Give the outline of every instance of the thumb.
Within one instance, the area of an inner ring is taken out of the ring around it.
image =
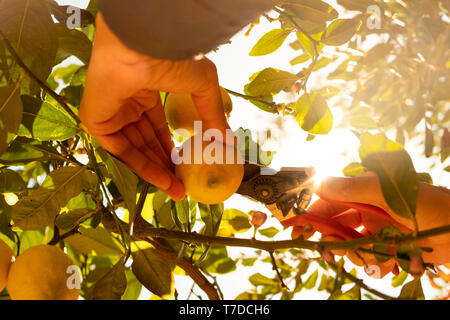
[[[330,177],[323,181],[317,191],[317,195],[323,199],[332,202],[343,202],[341,203],[351,202],[362,203],[372,205],[380,208],[390,213],[390,209],[384,199],[378,179],[375,174],[369,172],[355,177],[348,178],[334,177]]]
[[[230,129],[226,118],[217,74],[217,70],[213,62],[207,59],[203,59],[195,62],[201,67],[205,69],[204,74],[208,77],[206,86],[200,90],[193,91],[191,94],[193,100],[202,122],[202,127],[203,131],[214,129],[219,130],[224,138],[227,137],[227,129]]]

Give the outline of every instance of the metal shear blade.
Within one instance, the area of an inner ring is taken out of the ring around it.
[[[282,168],[278,171],[265,167],[254,164],[245,164],[244,178],[237,192],[239,194],[247,196],[266,205],[267,208],[280,220],[284,220],[293,216],[304,213],[311,200],[313,192],[313,183],[311,179],[315,172],[314,168],[305,168],[301,167],[289,168]]]

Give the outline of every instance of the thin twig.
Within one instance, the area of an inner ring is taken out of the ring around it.
[[[267,106],[271,108],[274,112],[278,112],[279,105],[277,103],[273,102],[269,102],[264,100],[264,97],[252,96],[239,93],[229,89],[224,88],[227,92],[233,95],[249,101],[253,101],[258,102]]]
[[[280,282],[282,289],[285,289],[289,291],[289,289],[285,283],[284,283],[282,275],[281,275],[277,265],[276,262],[273,251],[268,251],[269,255],[270,255],[271,261],[273,268],[276,272],[278,278]]]
[[[162,228],[147,227],[141,228],[135,227],[135,235],[141,238],[150,237],[158,237],[175,240],[182,240],[195,243],[203,243],[212,246],[221,246],[244,247],[267,250],[298,248],[320,251],[324,249],[334,250],[339,249],[357,249],[372,244],[379,244],[396,245],[413,242],[418,240],[440,235],[450,232],[450,225],[440,227],[418,232],[417,237],[410,234],[392,237],[388,236],[382,236],[378,234],[356,239],[343,241],[312,241],[299,239],[275,241],[261,241],[253,239],[246,239],[226,237],[210,236],[200,234],[193,232],[189,232],[173,231]]]
[[[55,225],[55,232],[54,236],[50,242],[49,241],[48,245],[55,245],[59,243],[61,241],[71,236],[79,233],[78,228],[78,226],[65,233],[61,235],[59,232],[59,230]]]
[[[123,244],[127,250],[127,256],[131,255],[131,247],[127,241],[129,239],[125,236],[125,232],[123,226],[114,209],[114,206],[109,198],[107,190],[104,184],[105,180],[99,166],[94,153],[94,148],[90,142],[85,138],[85,144],[89,159],[90,162],[93,166],[94,171],[97,176],[99,180],[100,187],[102,190],[107,201],[108,205],[112,211],[112,215],[115,223],[118,228]]]

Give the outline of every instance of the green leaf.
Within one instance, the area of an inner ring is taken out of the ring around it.
[[[258,229],[258,233],[269,238],[273,238],[275,235],[279,233],[279,230],[277,228],[273,227],[267,227],[269,228],[262,229]]]
[[[333,58],[322,57],[316,62],[312,70],[312,71],[316,71],[321,69],[327,66],[334,61],[336,60]]]
[[[132,270],[137,279],[151,292],[161,297],[173,294],[174,284],[174,280],[171,267],[167,260],[161,256],[153,249],[147,249],[145,250],[141,250],[135,253],[133,257]]]
[[[444,133],[441,142],[441,162],[443,163],[450,155],[450,132],[448,129],[444,129]]]
[[[407,278],[408,277],[408,273],[404,270],[403,269],[400,273],[392,278],[392,287],[398,287],[402,285]]]
[[[338,4],[342,5],[346,9],[355,11],[366,12],[369,6],[374,4],[375,2],[372,0],[337,0]]]
[[[327,28],[326,32],[323,33],[321,41],[327,45],[334,46],[339,46],[344,44],[348,42],[358,30],[361,23],[361,18],[354,18],[352,19],[338,19],[333,21]]]
[[[127,279],[125,273],[124,259],[122,257],[113,267],[113,268],[106,273],[99,281],[97,281],[93,287],[92,296],[92,300],[120,300],[122,296],[125,292],[127,285]]]
[[[189,203],[186,197],[184,199],[178,202],[175,202],[176,211],[177,213],[177,217],[182,224],[186,226],[189,221],[189,211],[190,213]]]
[[[281,27],[285,29],[288,28],[298,29],[299,27],[305,32],[311,35],[315,35],[319,33],[324,31],[326,27],[326,22],[324,21],[318,22],[300,19],[296,15],[295,11],[288,8],[285,9],[285,14],[279,16],[278,20],[279,19],[281,23]],[[303,46],[297,47],[298,43],[295,43],[293,49],[296,50],[300,49]]]
[[[310,265],[310,262],[306,259],[302,259],[297,268],[298,270],[298,274],[301,275],[305,274],[307,272]]]
[[[244,160],[253,163],[259,164],[264,166],[268,166],[271,162],[275,154],[275,151],[267,151],[263,150],[259,144],[253,140],[252,133],[249,129],[243,129],[242,127],[234,132],[238,139],[238,148],[240,152],[244,157]]]
[[[65,110],[61,108],[58,104],[54,104],[49,102],[43,102],[33,97],[25,95],[21,97],[24,106],[22,126],[21,127],[18,134],[30,138],[42,141],[47,141],[51,140],[60,141],[66,140],[77,134],[79,130],[75,121],[69,116]]]
[[[84,86],[75,86],[71,85],[69,86],[64,88],[62,92],[61,93],[67,100],[67,101],[73,105],[77,105],[77,106],[81,104],[81,102],[84,90]]]
[[[223,214],[224,209],[223,204],[212,205],[208,205],[200,203],[198,203],[201,219],[205,224],[205,229],[204,234],[207,235],[212,236],[216,235],[219,229],[219,225],[220,225]]]
[[[311,58],[311,56],[309,54],[305,53],[291,60],[290,63],[291,65],[295,65],[303,63],[310,60]]]
[[[269,103],[273,103],[273,95],[270,93],[266,94],[255,97],[258,99],[253,99],[249,100],[250,102],[262,110],[267,112],[274,113],[277,111],[272,107],[262,102],[263,101]],[[262,71],[258,71],[253,74],[248,78],[251,82],[246,84],[243,89],[245,94],[249,96],[254,96],[250,93],[248,89],[251,83],[261,72]]]
[[[0,168],[0,193],[20,192],[21,191],[26,188],[26,185],[22,178],[20,174],[15,171],[8,169],[4,168]]]
[[[424,300],[425,298],[422,287],[421,282],[421,278],[419,277],[407,283],[403,286],[399,296],[399,299],[406,300]]]
[[[27,250],[29,248],[34,246],[41,245],[44,241],[44,232],[41,230],[38,230],[34,231],[29,231],[20,233],[20,251],[23,252]]]
[[[49,77],[47,81],[47,82],[55,91],[59,87],[59,83],[56,81],[61,81],[65,84],[70,84],[76,72],[82,68],[82,66],[74,64],[70,64],[70,65],[59,67],[54,69],[54,70]]]
[[[383,133],[376,134],[365,133],[361,135],[360,140],[361,143],[359,151],[359,155],[361,159],[365,158],[372,153],[381,152],[385,152],[403,150],[403,146],[401,144],[394,142],[386,137]]]
[[[249,278],[250,283],[255,286],[268,285],[278,285],[278,281],[267,277],[259,273],[258,273],[251,275]]]
[[[33,230],[40,229],[53,223],[55,217],[71,198],[81,193],[83,186],[82,177],[87,167],[63,167],[54,171],[47,176],[43,184],[29,195],[21,198],[13,208],[12,218],[15,224],[23,230]]]
[[[362,61],[363,64],[368,67],[373,67],[380,63],[382,59],[386,60],[386,59],[393,48],[393,45],[390,43],[380,43],[372,48],[371,50],[367,52]]]
[[[127,280],[127,287],[125,292],[122,296],[122,300],[130,300],[132,301],[137,300],[140,296],[142,289],[142,285],[137,279],[131,270],[132,269],[127,269],[125,272]]]
[[[68,9],[74,6],[61,6],[51,0],[47,0],[50,4],[50,8],[52,13],[57,21],[63,25],[67,25],[68,20],[72,14],[68,13]],[[95,22],[95,16],[88,9],[84,10],[80,8],[76,8],[80,11],[80,28],[87,27]],[[90,6],[95,1],[90,1]]]
[[[297,51],[302,49],[303,47],[299,40],[298,39],[290,43],[289,42],[289,46],[294,50]]]
[[[56,59],[56,63],[59,63],[71,56],[75,56],[81,60],[85,65],[88,65],[90,59],[92,48],[92,44],[88,37],[82,32],[78,30],[74,29],[69,29],[64,25],[58,24],[56,27],[59,45]]]
[[[8,135],[8,133],[6,131],[2,130],[0,130],[0,156],[6,150],[7,150],[9,142]]]
[[[312,134],[328,134],[331,130],[333,126],[333,116],[325,99],[319,93],[313,92],[315,93],[305,94],[299,99],[297,101],[294,106],[295,110],[295,116],[296,120],[302,129]]]
[[[286,38],[292,31],[291,29],[273,29],[262,36],[254,46],[249,54],[251,56],[261,56],[266,55],[272,53],[278,49],[284,42]]]
[[[129,220],[134,221],[136,210],[136,199],[138,179],[136,175],[125,164],[102,149],[98,147],[97,151],[105,163],[108,170],[112,177],[114,183],[123,197],[126,207],[129,212]]]
[[[383,244],[374,244],[373,247],[373,251],[377,253],[375,253],[373,254],[377,261],[381,262],[385,262],[391,259],[389,256],[389,252],[388,249],[387,245]],[[384,254],[388,255],[388,256],[382,255]]]
[[[3,234],[13,241],[16,241],[15,237],[12,231],[10,226],[9,226],[11,218],[12,207],[7,204],[4,198],[4,196],[0,194],[0,233]]]
[[[313,41],[307,36],[302,32],[297,32],[296,34],[298,39],[306,51],[311,57],[315,57],[322,49],[324,45],[320,43],[316,43]]]
[[[434,137],[432,132],[427,125],[425,132],[425,156],[428,158],[432,156],[433,149],[434,147]]]
[[[298,76],[289,72],[278,70],[274,68],[267,68],[262,70],[248,86],[247,89],[250,94],[254,96],[268,96],[276,94],[283,90],[288,90],[295,82],[300,80],[301,78]]]
[[[331,276],[329,276],[325,274],[323,274],[321,278],[321,281],[317,290],[319,291],[328,290],[326,291],[331,291],[335,282],[335,279]]]
[[[357,108],[351,112],[349,121],[349,125],[355,127],[355,128],[368,129],[374,129],[378,128],[378,124],[376,120],[375,120],[370,108],[360,107]]]
[[[68,237],[66,240],[71,246],[80,252],[84,254],[92,254],[93,252],[99,255],[102,254],[122,254],[123,250],[118,246],[117,242],[113,239],[111,235],[106,229],[98,227],[96,228],[92,228],[80,227],[79,230],[80,234],[76,234]]]
[[[93,201],[92,196],[91,194],[84,192],[83,192],[78,195],[69,200],[69,201],[66,206],[67,210],[72,210],[87,209],[92,211],[97,209],[97,204]],[[92,174],[87,175],[85,174],[83,178],[87,180],[86,178],[91,178],[97,184],[96,186],[98,187],[98,180],[96,175]],[[90,188],[89,187],[86,182],[83,187],[85,191],[86,190]]]
[[[419,187],[419,181],[414,166],[408,153],[404,150],[382,151],[367,153],[367,150],[373,150],[373,145],[367,146],[373,141],[378,142],[378,137],[374,137],[369,134],[361,137],[361,143],[360,154],[363,154],[362,161],[363,166],[376,174],[379,180],[384,198],[391,209],[396,213],[401,216],[415,221],[415,216]],[[386,144],[397,148],[394,142],[391,141],[382,146],[381,150],[385,149]]]
[[[326,3],[322,1],[318,0],[291,0],[283,2],[283,7],[292,11],[296,14],[296,17],[302,20],[306,20],[316,22],[325,22],[337,18],[338,14],[336,10]]]
[[[224,257],[215,261],[213,264],[209,264],[206,268],[208,272],[216,274],[225,274],[230,273],[236,270],[236,264],[238,263],[234,260],[228,257]]]
[[[307,289],[311,289],[315,287],[318,277],[319,273],[318,270],[315,270],[308,278],[304,283],[303,288]]]
[[[430,174],[425,172],[418,172],[417,175],[417,177],[420,182],[424,182],[429,184],[433,184],[433,180]]]
[[[346,166],[343,170],[343,174],[348,177],[352,177],[357,176],[366,172],[366,171],[365,167],[362,164],[354,162]]]
[[[66,230],[74,228],[82,222],[89,218],[94,214],[97,212],[84,208],[82,209],[78,209],[71,211],[65,212],[59,215],[56,219],[55,223],[57,227],[63,230]]]
[[[265,296],[264,295],[252,292],[244,292],[240,294],[233,300],[264,300],[265,298]]]
[[[9,165],[23,165],[35,161],[45,161],[57,157],[58,153],[53,147],[48,144],[35,141],[21,137],[17,137],[11,144],[5,153],[0,156],[0,164]]]
[[[4,139],[0,144],[0,154],[6,150],[7,141],[6,143],[7,133],[17,134],[20,124],[22,120],[22,112],[23,108],[22,103],[20,99],[20,85],[13,85],[15,86],[4,87],[0,87],[0,131],[4,134],[1,134],[0,138]]]
[[[250,229],[251,227],[248,214],[236,209],[228,209],[224,211],[219,231],[219,235],[224,236],[232,236],[237,233],[241,233],[246,231]]]
[[[352,287],[352,288],[338,296],[333,299],[334,300],[361,300],[361,290],[359,286],[356,285]]]
[[[91,268],[86,269],[86,275],[83,280],[83,284],[93,284],[98,281],[103,277],[113,268],[116,257],[112,255],[94,255],[90,257],[90,261]],[[72,256],[76,256],[80,254],[74,250],[68,245],[68,253],[71,253]],[[92,299],[92,285],[89,291],[87,298]]]
[[[257,259],[258,258],[243,258],[242,260],[241,258],[241,263],[243,266],[247,266],[249,267],[253,266]]]
[[[49,8],[45,0],[4,0],[0,2],[0,28],[15,48],[18,54],[24,61],[31,70],[40,80],[45,81],[50,73],[54,64],[58,44],[55,25],[50,14]],[[36,89],[36,84],[32,81],[32,85]]]
[[[159,225],[169,230],[178,229],[171,213],[171,203],[169,202],[165,202],[160,208],[156,210],[156,220],[158,221]]]

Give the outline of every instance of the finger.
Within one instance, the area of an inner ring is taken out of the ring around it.
[[[143,150],[146,154],[150,150],[157,155],[168,168],[172,168],[173,165],[169,157],[163,147],[160,140],[155,131],[152,124],[149,120],[145,112],[139,121],[135,125],[136,128],[140,133],[144,142]]]
[[[385,202],[381,190],[377,177],[371,173],[366,174],[350,178],[330,177],[323,181],[317,192],[320,198],[331,202],[335,201],[340,202],[353,202],[369,204],[383,209],[388,212],[389,208]]]
[[[360,233],[349,227],[342,225],[338,222],[330,218],[325,218],[315,214],[311,213],[307,213],[305,214],[299,215],[289,219],[282,221],[283,226],[303,226],[308,223],[312,225],[313,229],[325,235],[333,235],[338,236],[346,240],[349,240],[362,237]]]
[[[146,156],[138,149],[121,133],[118,133],[113,135],[96,137],[100,144],[101,144],[109,151],[116,156],[126,164],[134,171],[145,180],[153,184],[176,200],[181,200],[184,196],[184,187],[180,181],[176,178],[174,174],[167,169],[156,164],[158,160],[156,156],[149,158]]]
[[[216,67],[209,59],[203,59],[195,62],[197,63],[192,67],[201,69],[207,79],[206,84],[203,88],[191,92],[192,97],[201,119],[204,130],[213,129],[217,129],[222,132],[224,139],[226,136],[226,129],[229,129],[224,110],[220,90]]]
[[[143,111],[140,115],[140,117],[138,121],[128,126],[127,128],[132,127],[134,136],[141,136],[139,143],[134,145],[138,148],[143,148],[143,153],[148,154],[148,149],[157,154],[167,168],[171,168],[172,164],[169,157],[162,146],[161,142],[154,129],[151,120],[147,117],[147,113],[159,108],[161,108],[161,100],[158,92],[146,90],[141,90],[133,96],[128,104],[131,107]],[[170,131],[168,139],[171,141]]]
[[[148,149],[146,138],[143,137],[149,134],[154,134],[152,128],[146,128],[148,134],[143,133],[142,135],[136,124],[126,126],[122,131],[127,138],[133,145],[150,159],[154,160],[156,164],[162,167],[169,167],[167,160],[164,153],[158,149],[158,144],[156,143],[150,147],[153,147]],[[139,123],[143,123],[140,120]]]
[[[413,230],[396,221],[388,213],[381,209],[375,206],[361,203],[343,203],[346,205],[358,211],[360,215],[361,219],[361,223],[364,227],[368,231],[372,234],[378,232],[382,228],[389,225],[393,225],[400,229],[401,232],[408,233]]]
[[[339,214],[332,217],[332,219],[340,223],[341,224],[351,228],[355,229],[361,226],[362,224],[362,220],[361,215],[359,211],[355,209],[349,209]]]
[[[410,220],[401,217],[394,213],[386,203],[384,199],[378,179],[375,174],[369,172],[360,176],[349,178],[338,178],[332,177],[325,180],[318,189],[317,193],[322,199],[332,203],[340,204],[352,208],[354,208],[361,212],[366,212],[386,219],[395,225],[404,228],[407,226],[411,229],[412,224]],[[375,228],[369,228],[373,230]]]
[[[167,120],[166,120],[164,111],[162,107],[161,100],[159,102],[154,108],[150,110],[145,113],[146,117],[151,124],[160,143],[166,155],[170,159],[171,155],[174,145],[170,131],[168,127]]]
[[[319,199],[311,205],[308,209],[308,211],[324,217],[332,217],[341,213],[349,209],[349,207],[335,202],[331,202],[321,199]]]

